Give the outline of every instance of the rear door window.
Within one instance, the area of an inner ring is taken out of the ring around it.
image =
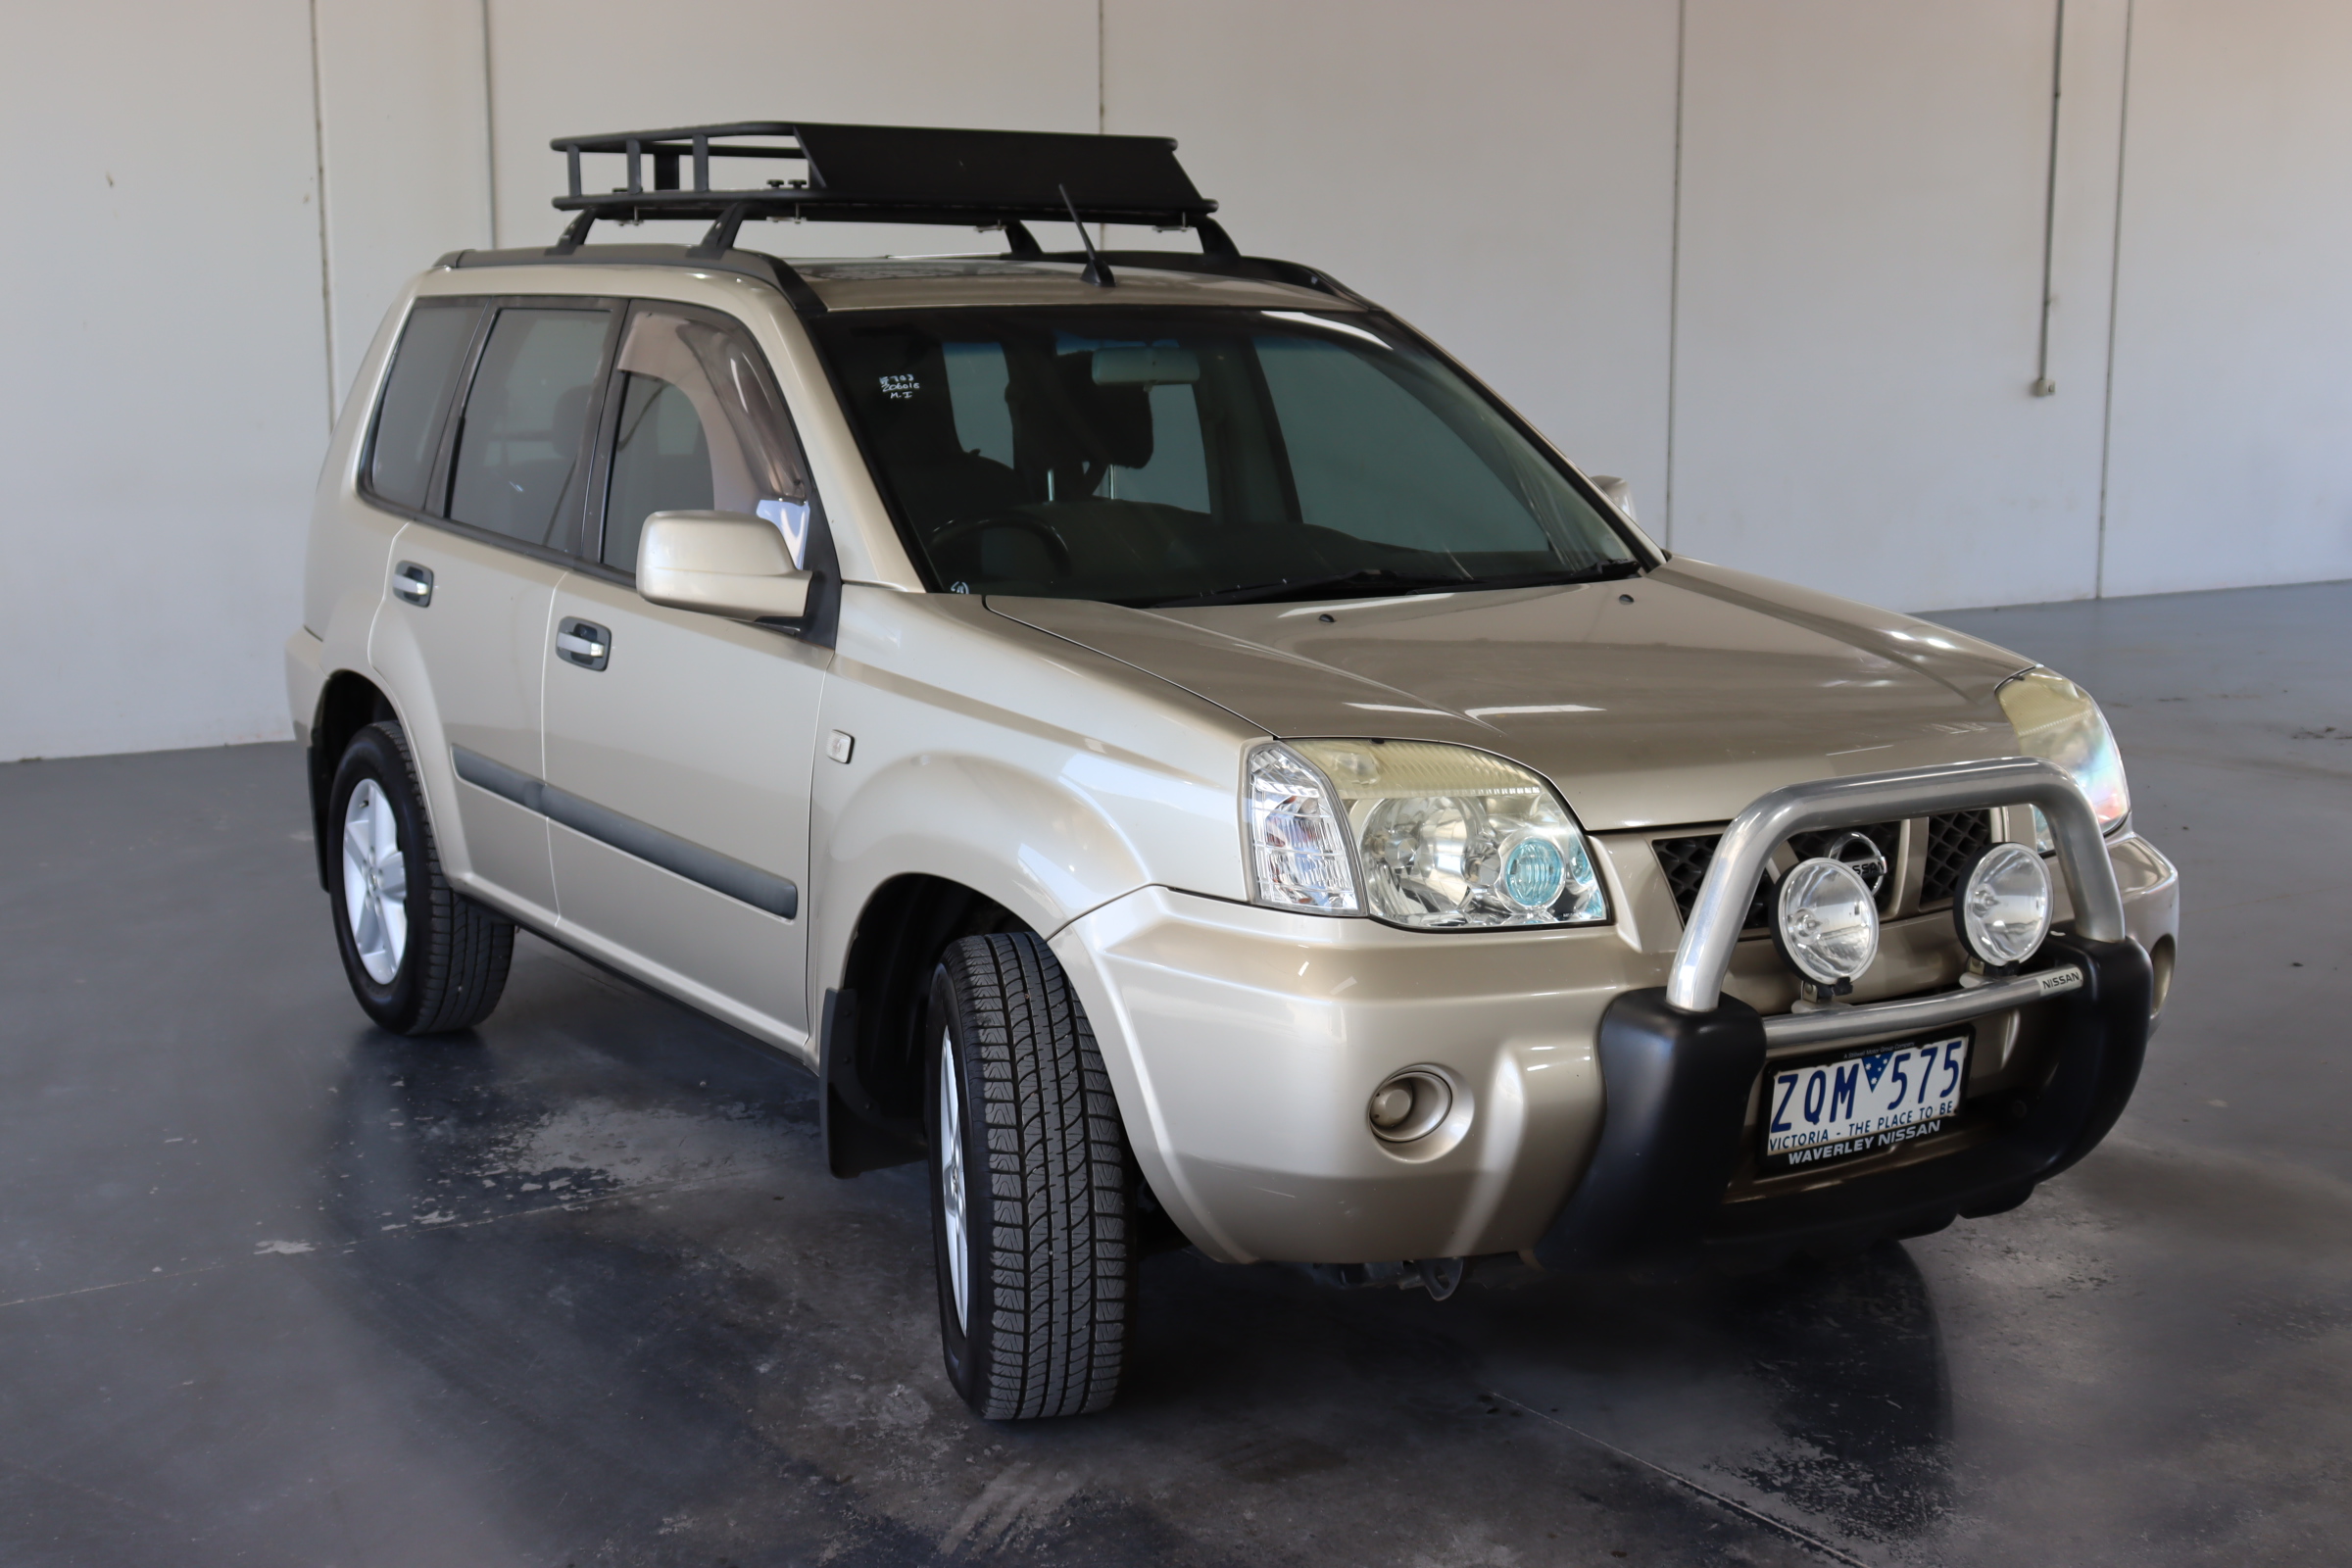
[[[612,314],[609,309],[503,307],[492,324],[461,417],[452,468],[448,514],[454,520],[543,547],[570,548],[585,466],[581,461]]]
[[[380,499],[408,509],[423,507],[450,399],[481,309],[479,300],[419,301],[404,326],[376,414],[365,472],[366,488]]]

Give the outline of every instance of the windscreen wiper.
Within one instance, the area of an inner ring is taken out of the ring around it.
[[[1168,608],[1349,597],[1360,589],[1402,594],[1486,589],[1501,589],[1604,580],[1639,574],[1643,565],[1637,560],[1601,562],[1591,567],[1491,576],[1416,576],[1375,566],[1320,577],[1281,580],[1150,602],[1145,608]]]
[[[1434,591],[1471,586],[1477,579],[1458,577],[1414,577],[1377,566],[1318,577],[1280,580],[1240,586],[1212,592],[1152,601],[1148,608],[1171,608],[1320,598],[1348,597],[1358,588],[1403,593]]]

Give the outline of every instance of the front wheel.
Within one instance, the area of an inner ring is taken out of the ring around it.
[[[936,973],[925,1030],[935,1253],[947,1371],[973,1412],[991,1420],[1085,1414],[1107,1407],[1115,1397],[1130,1330],[1135,1284],[1128,1148],[1096,1042],[1059,964],[1040,938],[1026,933],[964,938],[949,947]]]
[[[514,928],[511,922],[466,899],[444,879],[406,735],[396,722],[377,722],[358,731],[343,754],[329,796],[328,824],[340,837],[328,859],[333,919],[347,978],[364,1010],[381,1027],[404,1036],[464,1030],[487,1017],[502,994],[511,962]]]

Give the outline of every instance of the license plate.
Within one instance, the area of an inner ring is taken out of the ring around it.
[[[1967,1080],[1969,1038],[1966,1034],[1937,1040],[1864,1048],[1834,1058],[1795,1064],[1772,1071],[1767,1086],[1764,1158],[1772,1168],[1791,1169],[1879,1151],[1936,1132],[1958,1109]]]

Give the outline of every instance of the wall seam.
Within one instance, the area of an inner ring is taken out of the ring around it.
[[[1688,0],[1678,0],[1670,229],[1668,354],[1665,421],[1664,480],[1660,543],[1671,552],[1674,538],[1675,449],[1679,355],[1680,247]]]
[[[2109,311],[2103,401],[2099,486],[2095,542],[2093,599],[2103,599],[2107,552],[2115,371],[2129,129],[2129,116],[2135,0],[2126,0],[2126,22],[2123,45],[2123,73],[2119,106],[2119,132],[2113,235],[2111,240]]]
[[[326,422],[330,433],[336,420],[339,380],[332,299],[332,281],[327,212],[327,185],[323,134],[323,100],[317,0],[309,0],[308,8],[311,76],[314,112],[315,187],[318,216],[323,358],[325,372]]]
[[[485,185],[487,204],[487,223],[490,248],[495,249],[500,245],[498,187],[497,179],[494,82],[492,46],[491,0],[480,0],[481,37],[483,72],[485,153]]]
[[[2049,374],[2050,335],[2055,248],[2055,212],[2060,170],[2060,146],[2066,0],[2056,0],[2044,219],[2035,378],[2031,389],[2034,397],[2049,397],[2057,390]]]

